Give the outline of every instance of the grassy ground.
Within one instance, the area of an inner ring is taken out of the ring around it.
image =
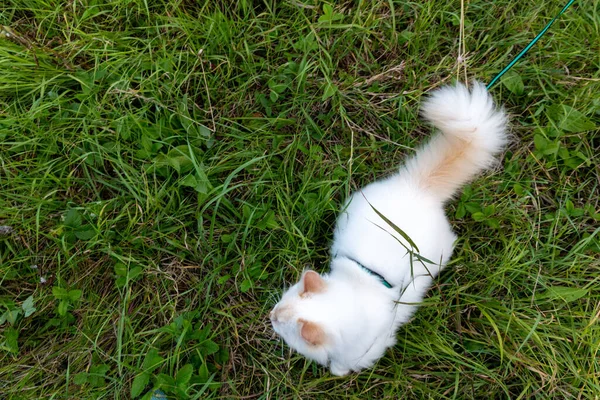
[[[562,8],[562,1],[465,1],[464,35],[467,54],[459,75],[457,62],[461,20],[459,1],[342,1],[333,7],[320,0],[258,1],[118,0],[4,0],[0,6],[0,223],[7,227],[0,234],[0,398],[105,399],[139,397],[158,387],[174,398],[312,399],[317,398],[600,398],[600,235],[599,230],[600,2],[579,0],[492,93],[511,113],[513,140],[500,169],[474,182],[447,210],[460,239],[451,266],[441,275],[412,323],[399,330],[398,343],[372,370],[342,378],[332,377],[322,368],[294,354],[275,337],[265,317],[286,284],[296,280],[304,267],[326,270],[334,216],[349,191],[389,173],[431,133],[418,118],[419,100],[429,90],[467,75],[487,82]]]

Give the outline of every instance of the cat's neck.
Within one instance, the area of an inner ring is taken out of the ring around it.
[[[360,282],[379,289],[383,292],[392,293],[398,292],[399,288],[376,269],[370,265],[366,265],[357,258],[351,256],[337,254],[332,258],[331,265],[331,276],[334,277],[338,276],[341,278],[350,279],[356,282]]]

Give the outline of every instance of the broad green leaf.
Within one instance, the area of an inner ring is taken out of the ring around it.
[[[129,273],[129,279],[132,280],[136,279],[142,272],[142,268],[139,266],[132,268]]]
[[[166,158],[169,165],[173,167],[177,172],[182,173],[190,171],[194,165],[192,159],[190,155],[190,149],[185,145],[181,145],[183,146],[178,146],[172,149],[166,154]]]
[[[468,200],[473,194],[473,187],[470,185],[466,185],[463,189],[463,194],[461,195],[461,199],[466,200]]]
[[[564,111],[564,115],[559,125],[560,128],[573,133],[588,131],[595,129],[597,126],[582,113],[572,107],[565,105],[561,105]]]
[[[245,220],[249,221],[250,219],[250,218],[254,212],[255,208],[251,208],[248,204],[244,204],[242,207],[242,214]]]
[[[575,207],[572,201],[571,200],[567,200],[565,203],[565,208],[568,212],[572,212],[575,208]]]
[[[183,186],[195,188],[198,182],[193,174],[189,174],[180,181],[180,185]]]
[[[180,114],[179,119],[186,132],[192,136],[197,137],[199,133],[194,124],[194,122],[189,113],[188,108],[188,98],[187,94],[184,94],[181,99],[178,105],[178,110]]]
[[[561,159],[566,160],[567,160],[572,157],[571,156],[568,149],[566,147],[562,146],[561,145],[558,151],[558,155]]]
[[[222,347],[219,351],[217,355],[215,355],[215,359],[218,363],[222,364],[226,364],[229,361],[230,357],[228,349],[226,347]]]
[[[208,193],[209,186],[207,176],[201,177],[198,173],[194,174],[190,174],[188,175],[180,181],[180,185],[193,188],[196,192],[201,193]]]
[[[92,365],[89,370],[91,374],[106,375],[110,368],[107,364],[100,364],[98,365]]]
[[[192,364],[186,364],[177,371],[175,379],[176,385],[184,385],[188,383],[194,371]]]
[[[66,213],[64,221],[64,225],[73,228],[78,228],[81,226],[82,222],[82,218],[79,212],[75,209],[70,209]]]
[[[546,148],[541,152],[545,155],[552,155],[557,153],[560,147],[560,143],[557,141],[550,141],[552,142],[548,142]]]
[[[333,8],[332,6],[328,4],[324,4],[323,7],[323,15],[320,16],[318,20],[319,23],[327,22],[331,22],[342,19],[344,16],[344,14],[338,13],[334,13]]]
[[[476,212],[472,214],[473,221],[474,220],[479,222],[485,220],[486,218],[485,214],[481,212]]]
[[[337,88],[333,83],[329,82],[328,82],[326,86],[321,100],[324,101],[329,98],[333,96],[336,93],[337,89]]]
[[[79,230],[75,231],[75,235],[78,239],[83,240],[89,240],[95,237],[96,235],[96,231],[92,228],[87,228],[83,230]]]
[[[135,378],[132,383],[131,390],[131,397],[134,398],[138,397],[149,382],[150,376],[150,374],[146,373],[142,373]]]
[[[9,324],[14,325],[18,317],[22,312],[18,309],[8,309],[0,318],[0,324],[2,324],[6,321],[10,322],[9,323]]]
[[[28,317],[36,311],[36,309],[34,306],[33,296],[31,295],[23,302],[22,307],[22,308],[24,312],[24,317]]]
[[[159,399],[163,400],[164,399],[160,398],[155,397],[155,393],[159,392],[158,388],[156,391],[153,389],[152,389],[147,392],[141,397],[141,400],[157,400]],[[165,397],[166,399],[166,396]]]
[[[216,353],[219,349],[219,348],[218,344],[211,340],[207,340],[202,343],[202,347],[206,350],[206,355],[210,355]]]
[[[495,229],[497,229],[500,227],[500,223],[499,223],[498,219],[494,218],[487,218],[486,221],[487,224],[491,227]]]
[[[199,126],[199,131],[202,137],[208,138],[210,137],[212,132],[211,131],[209,128],[201,124]]]
[[[207,366],[206,363],[202,363],[202,364],[199,369],[199,376],[202,382],[204,382],[208,381],[209,375],[209,371]]]
[[[455,218],[458,219],[462,219],[465,215],[466,213],[466,209],[464,205],[465,204],[459,203],[455,214]]]
[[[120,145],[118,142],[114,141],[109,141],[102,143],[102,146],[105,151],[109,153],[118,153],[120,150]]]
[[[481,206],[479,203],[475,202],[466,202],[465,205],[466,210],[471,214],[481,211]]]
[[[115,273],[118,276],[126,276],[127,274],[127,268],[124,264],[119,262],[120,263],[116,263],[114,267]]]
[[[65,300],[69,299],[69,293],[66,289],[56,286],[52,288],[52,292],[55,298],[59,300]]]
[[[196,336],[199,341],[202,342],[208,337],[211,332],[212,328],[212,324],[210,323],[205,326],[205,327],[200,329],[199,325],[194,329],[196,329],[198,334]]]
[[[324,4],[323,7],[323,13],[324,14],[319,17],[318,22],[322,23],[325,22],[330,22],[332,19],[333,11],[332,6],[328,4]]]
[[[288,86],[289,85],[277,83],[272,83],[274,84],[269,84],[270,89],[278,94],[282,94],[283,93],[287,90]]]
[[[83,372],[75,375],[74,374],[73,381],[76,385],[82,385],[88,382],[88,374],[84,372]]]
[[[127,281],[126,277],[125,276],[121,276],[116,279],[115,283],[118,288],[122,288],[126,285]]]
[[[229,243],[233,241],[234,240],[234,236],[231,234],[222,234],[220,237],[221,241],[224,243]]]
[[[280,227],[276,220],[274,211],[270,210],[269,209],[261,221],[256,224],[257,228],[262,229],[267,229],[265,228],[274,229]]]
[[[403,44],[410,41],[415,37],[416,33],[408,30],[403,30],[398,36],[398,40],[399,44]]]
[[[242,293],[246,293],[252,286],[252,281],[249,279],[245,279],[240,286],[240,289]]]
[[[67,300],[62,300],[59,302],[58,309],[58,314],[61,316],[65,316],[67,312],[69,303],[68,302]]]
[[[68,296],[71,301],[76,301],[80,299],[82,294],[82,290],[77,289],[73,289],[68,292]]]
[[[88,375],[88,381],[92,387],[102,387],[106,385],[106,373],[110,367],[104,364],[99,366],[92,366]]]
[[[280,95],[276,92],[272,90],[271,90],[269,95],[269,99],[270,99],[272,103],[274,103],[278,100],[279,96]]]
[[[5,339],[4,345],[7,351],[11,352],[15,354],[18,353],[19,349],[18,343],[19,331],[12,327],[10,327],[6,329],[4,333]]]
[[[535,148],[539,151],[544,151],[546,148],[548,144],[548,140],[543,136],[539,134],[535,134],[534,136],[534,140]]]
[[[548,108],[548,116],[558,124],[559,128],[565,131],[575,133],[589,131],[595,129],[596,125],[582,113],[576,109],[570,106],[563,104],[558,105],[553,105]]]
[[[588,289],[582,288],[562,286],[552,286],[548,287],[546,291],[538,294],[537,298],[540,299],[551,299],[549,300],[561,299],[567,302],[571,302],[579,299],[587,295],[589,291]]]
[[[207,190],[212,188],[212,186],[208,177],[205,170],[204,166],[201,164],[200,165],[196,165],[196,178],[199,183],[206,186]]]
[[[582,152],[577,150],[575,153],[579,159],[581,159],[587,166],[591,166],[592,162],[590,158],[585,154]]]
[[[144,372],[150,372],[157,368],[164,360],[158,353],[159,352],[155,349],[151,349],[147,354],[144,360],[142,369],[143,368]]]
[[[156,384],[160,387],[174,387],[175,383],[174,379],[170,376],[163,373],[162,373],[156,376]]]
[[[524,85],[522,79],[519,74],[514,71],[508,71],[501,79],[502,83],[508,90],[514,94],[518,95],[522,95],[524,92]]]
[[[516,183],[513,185],[513,189],[515,193],[519,196],[522,196],[524,193],[523,186],[518,183]]]

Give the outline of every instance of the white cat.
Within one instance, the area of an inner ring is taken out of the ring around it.
[[[422,116],[441,131],[401,167],[398,173],[370,184],[350,197],[338,219],[331,251],[332,257],[329,273],[321,275],[311,270],[304,271],[300,281],[287,290],[269,315],[274,329],[294,350],[328,367],[334,375],[342,375],[372,366],[395,341],[397,328],[409,320],[434,279],[450,258],[456,237],[444,213],[444,204],[466,183],[492,164],[495,155],[501,151],[506,143],[507,119],[504,112],[496,108],[484,85],[475,82],[471,91],[461,84],[436,90],[422,105]],[[419,250],[417,255],[406,250],[412,246],[394,229],[393,225],[405,232]],[[374,211],[373,207],[393,223],[389,224]],[[434,262],[419,260],[418,255]]]

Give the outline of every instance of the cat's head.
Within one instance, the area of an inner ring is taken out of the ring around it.
[[[373,285],[372,281],[362,282],[354,277],[335,276],[335,278],[309,270],[304,272],[299,282],[288,289],[269,315],[274,329],[290,347],[308,358],[329,367],[334,375],[344,375],[351,370],[356,371],[372,365],[395,340],[392,324],[394,302],[390,300],[389,294],[381,295],[387,289],[381,285]]]

